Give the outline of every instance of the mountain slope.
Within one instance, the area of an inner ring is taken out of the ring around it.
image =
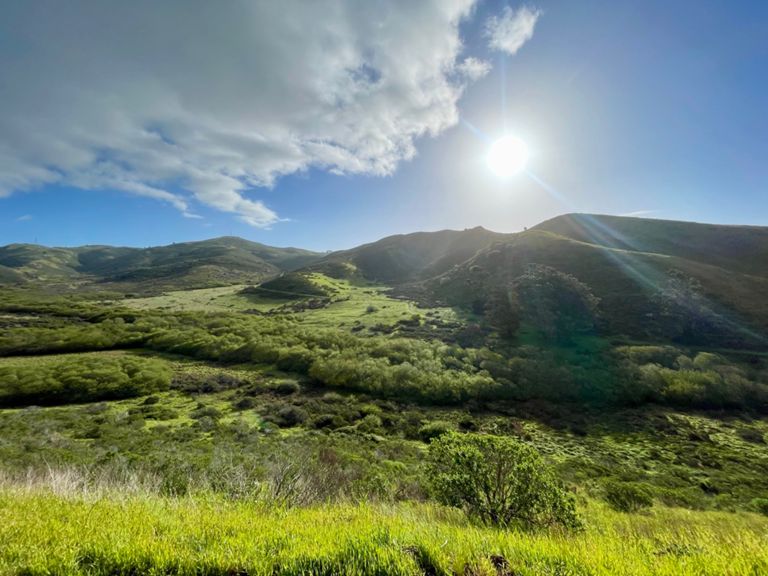
[[[755,332],[763,334],[768,330],[768,278],[734,271],[734,269],[750,269],[747,262],[729,263],[728,269],[679,256],[613,248],[560,236],[537,227],[481,251],[474,257],[452,270],[425,283],[426,292],[439,301],[481,311],[493,292],[501,288],[505,289],[532,264],[545,265],[573,276],[586,285],[600,300],[601,316],[607,333],[646,337],[663,321],[658,298],[668,285],[673,275],[678,273],[695,280],[708,307],[729,326],[728,336],[734,343],[744,334]]]
[[[136,283],[140,286],[148,286],[154,283],[158,287],[200,287],[220,283],[257,282],[285,271],[305,266],[320,258],[321,254],[294,248],[277,248],[232,237],[224,237],[210,240],[143,249],[105,246],[87,246],[72,248],[50,248],[41,246],[18,244],[0,247],[0,266],[4,272],[0,279],[6,276],[33,282]]]
[[[433,232],[421,232],[387,237],[378,241],[347,250],[331,253],[312,268],[326,271],[337,269],[341,265],[348,264],[360,275],[367,279],[395,284],[424,279],[438,275],[474,256],[480,250],[511,235],[492,232],[480,227],[460,231],[448,230]]]
[[[536,226],[535,230],[551,232],[564,237],[602,246],[640,252],[649,252],[679,257],[750,275],[768,276],[768,227],[718,225],[653,219],[583,214],[569,214],[554,218]]]

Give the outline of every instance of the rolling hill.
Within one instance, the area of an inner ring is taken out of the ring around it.
[[[535,230],[551,232],[560,236],[600,246],[638,252],[662,254],[711,265],[748,275],[768,276],[768,227],[718,225],[653,219],[583,214],[568,214],[551,219],[536,226]]]
[[[636,252],[582,242],[537,229],[521,233],[510,241],[493,245],[459,266],[424,283],[424,291],[439,302],[479,310],[494,290],[508,286],[532,264],[544,265],[573,276],[587,286],[600,300],[601,316],[609,333],[645,337],[662,320],[657,297],[670,280],[672,273],[681,273],[697,282],[712,312],[722,317],[736,331],[750,331],[765,332],[768,327],[768,279],[676,256],[649,252]]]
[[[0,248],[0,281],[10,282],[57,283],[162,289],[201,287],[231,283],[259,282],[283,272],[305,266],[320,258],[321,254],[294,248],[277,248],[233,237],[224,237],[204,241],[183,243],[145,249],[103,246],[87,246],[72,248],[54,248],[25,244],[13,244]]]
[[[599,308],[602,327],[607,333],[635,338],[655,339],[671,320],[660,300],[678,277],[690,286],[691,296],[701,300],[697,314],[708,315],[719,328],[710,337],[730,345],[764,345],[768,324],[768,228],[752,226],[732,226],[585,214],[568,214],[549,220],[525,232],[503,235],[479,227],[462,231],[424,232],[393,236],[349,250],[332,253],[309,267],[333,275],[351,275],[396,287],[399,292],[432,304],[446,304],[481,313],[493,293],[509,285],[532,265],[543,265],[577,278],[600,300]]]
[[[313,265],[313,269],[334,274],[344,270],[352,272],[369,280],[393,284],[422,280],[441,274],[472,257],[480,250],[492,244],[512,237],[513,235],[493,232],[480,227],[460,231],[446,230],[434,232],[420,232],[409,234],[392,236],[348,250],[334,252]]]
[[[524,232],[503,235],[480,227],[458,231],[448,230],[391,236],[362,246],[325,255],[293,248],[276,248],[231,237],[143,249],[100,246],[57,248],[17,244],[0,248],[0,282],[83,285],[118,290],[162,291],[241,283],[258,284],[290,271],[315,271],[393,286],[401,293],[435,304],[459,307],[481,315],[492,294],[508,287],[532,265],[542,265],[577,278],[599,299],[600,324],[606,333],[648,339],[668,320],[659,300],[675,277],[685,279],[703,311],[718,322],[722,342],[740,346],[745,339],[764,343],[768,325],[768,228],[749,226],[728,226],[586,214],[570,214],[552,219]]]

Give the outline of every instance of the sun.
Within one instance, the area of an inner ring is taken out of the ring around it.
[[[525,169],[529,159],[529,150],[524,141],[514,136],[508,135],[498,139],[491,145],[486,158],[487,164],[491,171],[499,178],[507,178],[515,175],[521,172]]]

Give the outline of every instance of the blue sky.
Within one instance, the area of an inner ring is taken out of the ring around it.
[[[524,5],[537,17],[531,36],[514,55],[489,46],[488,20],[519,17],[523,4],[489,0],[456,2],[455,13],[447,14],[446,3],[415,9],[415,3],[379,3],[376,43],[355,30],[378,15],[335,0],[320,14],[302,14],[305,4],[286,2],[278,15],[255,8],[251,27],[231,27],[243,15],[202,13],[179,22],[174,32],[163,28],[184,6],[170,1],[155,15],[151,3],[104,3],[96,14],[91,3],[73,2],[71,20],[55,15],[55,3],[32,1],[40,10],[0,7],[0,70],[9,88],[0,94],[0,243],[35,242],[52,245],[107,244],[145,246],[233,234],[272,245],[292,245],[321,250],[349,247],[394,233],[481,226],[500,231],[516,231],[563,212],[580,211],[723,223],[768,225],[768,2],[540,1]],[[490,143],[507,132],[526,140],[532,152],[527,173],[501,180],[489,171],[484,160]],[[308,38],[300,22],[321,22],[328,13],[328,35]],[[468,57],[491,67],[480,79],[461,70]],[[131,44],[138,26],[146,28],[140,44]],[[87,42],[103,42],[98,55]],[[232,33],[219,54],[221,35]]]

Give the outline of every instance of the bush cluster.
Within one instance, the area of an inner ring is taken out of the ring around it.
[[[108,357],[84,356],[79,358],[71,358],[42,362],[20,362],[0,364],[0,406],[9,407],[32,405],[53,405],[137,397],[168,389],[171,377],[171,371],[166,363],[158,360],[131,356]]]

